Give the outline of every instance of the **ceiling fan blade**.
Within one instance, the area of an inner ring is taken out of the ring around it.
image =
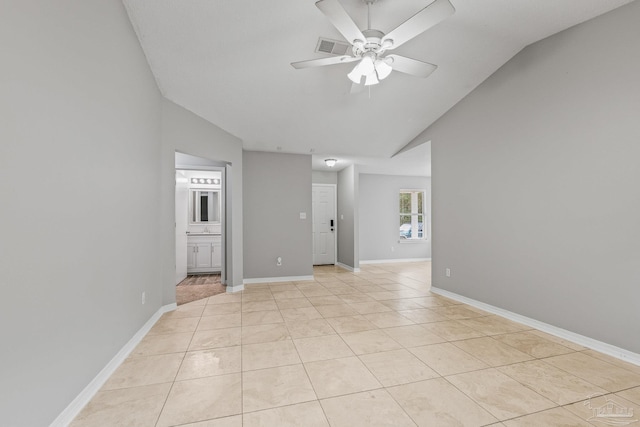
[[[393,61],[389,64],[393,70],[419,77],[425,78],[429,76],[432,72],[436,70],[437,66],[433,64],[428,63],[402,56],[393,54],[385,57],[384,60],[388,60],[390,59]]]
[[[383,43],[387,40],[392,40],[392,45],[386,49],[388,50],[396,48],[437,24],[455,12],[455,9],[449,0],[435,0],[435,1],[414,15],[382,38]]]
[[[315,3],[317,7],[321,10],[336,28],[350,44],[354,44],[356,40],[366,41],[366,39],[362,32],[357,26],[338,1],[339,0],[320,0]]]
[[[360,59],[352,56],[345,55],[343,56],[339,56],[324,58],[303,61],[291,63],[294,68],[299,69],[315,67],[344,63],[348,63],[356,61]]]

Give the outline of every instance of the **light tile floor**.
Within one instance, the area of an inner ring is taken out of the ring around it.
[[[640,415],[640,368],[430,292],[430,262],[362,266],[361,273],[351,273],[333,266],[314,268],[315,281],[249,285],[243,293],[219,295],[184,305],[164,315],[75,420],[72,426],[162,426],[225,427],[258,426],[296,427],[387,426],[580,426],[601,425],[593,417],[593,409],[611,402],[634,411],[637,417],[625,419],[635,426]]]

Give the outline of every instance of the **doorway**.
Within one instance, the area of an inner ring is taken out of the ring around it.
[[[313,261],[313,265],[334,265],[336,261],[336,247],[337,241],[336,237],[337,229],[336,192],[336,185],[332,184],[312,184],[312,205]]]
[[[175,232],[176,302],[180,304],[207,297],[226,291],[226,220],[226,200],[227,194],[226,167],[214,161],[177,152],[175,168]]]

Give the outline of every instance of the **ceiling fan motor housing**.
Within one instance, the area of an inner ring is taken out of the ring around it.
[[[363,35],[365,35],[366,39],[365,41],[355,40],[352,48],[354,56],[358,57],[362,57],[365,53],[370,52],[374,53],[376,56],[383,53],[387,47],[383,45],[382,39],[384,36],[384,32],[374,29],[362,30]]]

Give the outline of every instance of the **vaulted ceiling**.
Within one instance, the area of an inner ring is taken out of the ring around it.
[[[314,169],[323,169],[322,160],[327,157],[339,158],[341,166],[351,163],[363,165],[362,171],[430,175],[424,163],[429,157],[429,149],[412,150],[389,162],[390,158],[523,48],[530,44],[627,3],[632,0],[450,0],[457,11],[452,16],[398,48],[395,53],[438,65],[438,69],[425,80],[394,71],[386,80],[360,93],[350,95],[351,83],[346,76],[354,63],[299,70],[294,69],[289,63],[328,56],[314,51],[319,37],[337,40],[345,40],[311,0],[123,0],[152,71],[164,96],[241,139],[244,148],[250,150],[313,154]],[[371,7],[371,27],[388,33],[433,0],[378,0]],[[367,28],[367,7],[363,0],[339,0],[359,28]]]

